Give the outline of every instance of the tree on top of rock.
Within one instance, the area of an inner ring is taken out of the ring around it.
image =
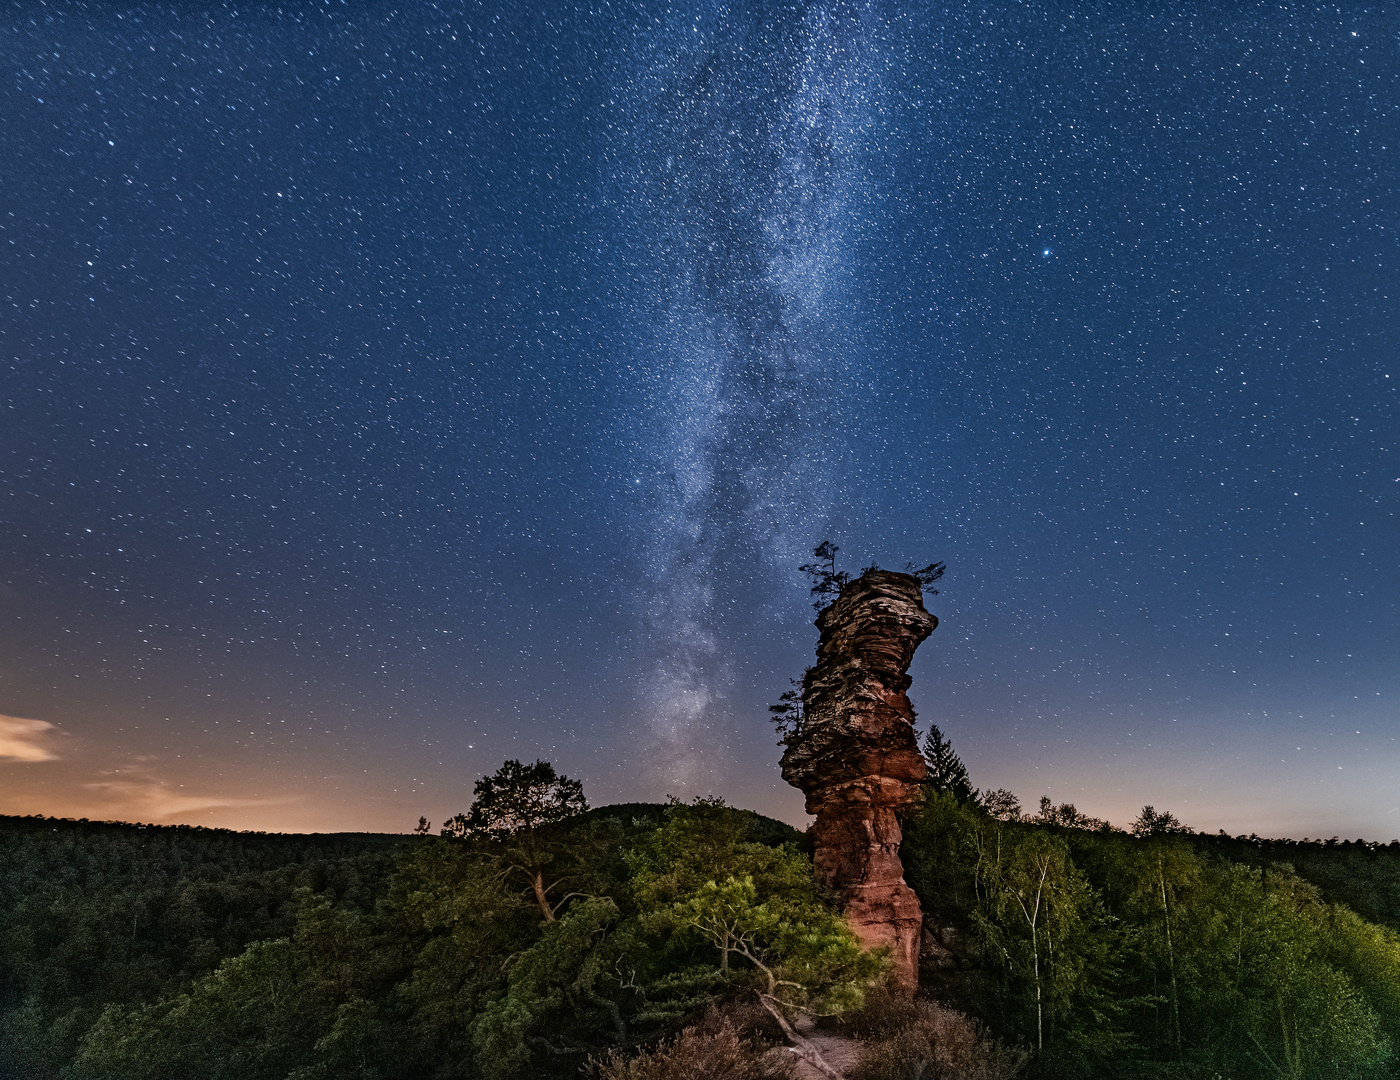
[[[808,669],[804,672],[803,679],[791,679],[792,688],[780,695],[778,702],[768,708],[770,718],[777,730],[780,745],[791,745],[800,739],[803,733],[806,716],[802,696],[802,688]]]
[[[811,593],[814,597],[813,607],[820,612],[838,598],[844,586],[852,580],[850,572],[836,570],[836,556],[840,548],[827,539],[812,550],[815,561],[800,566],[799,570],[811,579]],[[947,566],[943,563],[932,563],[918,568],[911,562],[906,565],[905,572],[916,579],[921,587],[932,594],[937,594],[938,590],[928,588],[944,575]],[[862,573],[879,569],[877,565],[865,567]]]
[[[841,589],[851,580],[849,572],[836,570],[836,554],[841,549],[828,540],[818,545],[813,551],[816,561],[800,566],[799,570],[808,576],[812,583],[811,592],[814,598],[813,605],[819,612],[829,605],[839,596]]]
[[[932,563],[917,569],[911,561],[906,566],[905,572],[914,577],[919,583],[922,588],[936,595],[939,590],[928,588],[934,583],[941,579],[946,570],[946,563]]]

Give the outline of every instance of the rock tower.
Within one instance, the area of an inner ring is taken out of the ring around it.
[[[906,671],[919,644],[935,629],[938,620],[923,607],[921,584],[911,575],[874,569],[844,585],[838,598],[818,616],[818,662],[806,674],[802,688],[803,722],[782,756],[783,779],[805,792],[807,812],[815,815],[815,864],[818,878],[842,899],[847,923],[865,947],[889,946],[893,963],[892,985],[911,995],[917,987],[919,945],[922,916],[917,896],[905,882],[898,852],[902,837],[899,814],[917,804],[926,769],[913,730],[913,712],[906,692],[912,682]]]

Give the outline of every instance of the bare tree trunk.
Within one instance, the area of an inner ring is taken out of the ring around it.
[[[1040,975],[1040,967],[1038,947],[1034,925],[1032,929],[1033,941],[1033,951],[1035,970],[1034,974],[1035,978],[1037,1013],[1037,1051],[1043,1051],[1043,1018],[1042,989]]]
[[[1178,1059],[1181,1055],[1181,1035],[1178,991],[1174,955],[1174,950],[1170,927],[1170,914],[1166,889],[1164,872],[1159,865],[1159,875],[1164,913],[1164,926],[1169,959],[1172,999],[1174,1033]]]
[[[829,1064],[812,1043],[794,1029],[768,994],[760,994],[759,998],[762,1005],[775,1019],[791,1045],[788,1049],[808,1063],[829,1080],[845,1080],[842,1074],[837,1071]]]
[[[1039,865],[1040,878],[1036,885],[1034,903],[1031,909],[1027,909],[1025,899],[1018,893],[1014,894],[1032,934],[1033,967],[1036,997],[1037,1025],[1037,1050],[1043,1050],[1043,1001],[1040,965],[1038,930],[1039,915],[1048,874],[1049,864],[1047,860]]]
[[[536,870],[533,875],[533,889],[537,903],[542,912],[545,923],[555,921],[555,916],[548,901],[544,884],[542,871]]]

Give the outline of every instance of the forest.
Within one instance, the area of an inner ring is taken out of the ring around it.
[[[581,786],[542,763],[509,762],[477,784],[474,804],[434,833],[427,821],[409,835],[278,835],[39,818],[0,818],[0,1076],[40,1080],[260,1080],[581,1077],[615,1080],[792,1077],[796,1056],[778,1049],[803,1015],[860,1041],[864,1053],[849,1075],[865,1080],[1010,1077],[1353,1078],[1400,1077],[1400,843],[1275,841],[1199,834],[1148,806],[1126,832],[1048,800],[1024,814],[1008,792],[978,793],[936,727],[924,744],[931,768],[922,806],[905,821],[904,865],[926,913],[920,1001],[906,1004],[880,991],[881,957],[861,952],[812,875],[809,838],[785,824],[712,800],[588,808]]]

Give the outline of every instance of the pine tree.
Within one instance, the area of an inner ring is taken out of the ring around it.
[[[492,775],[478,780],[474,786],[474,801],[467,814],[458,814],[444,824],[440,834],[445,837],[498,844],[504,871],[522,874],[529,882],[545,923],[554,922],[559,905],[548,900],[548,893],[560,883],[547,884],[544,876],[552,861],[566,850],[559,840],[548,835],[548,827],[589,811],[581,782],[558,774],[550,763],[539,760],[529,767],[516,760],[508,760]]]
[[[812,551],[817,561],[800,566],[799,571],[807,575],[812,583],[810,592],[816,598],[812,604],[816,610],[821,611],[831,604],[839,595],[842,589],[851,579],[848,571],[836,571],[836,554],[840,549],[829,540],[823,542]]]
[[[770,718],[777,730],[780,745],[792,745],[799,740],[803,732],[805,713],[802,697],[802,681],[794,679],[791,682],[793,688],[780,695],[778,703],[768,707]]]
[[[948,792],[961,802],[975,802],[979,792],[972,786],[966,769],[935,723],[930,728],[923,745],[923,755],[926,761],[928,770],[926,781],[927,786],[936,792]]]

